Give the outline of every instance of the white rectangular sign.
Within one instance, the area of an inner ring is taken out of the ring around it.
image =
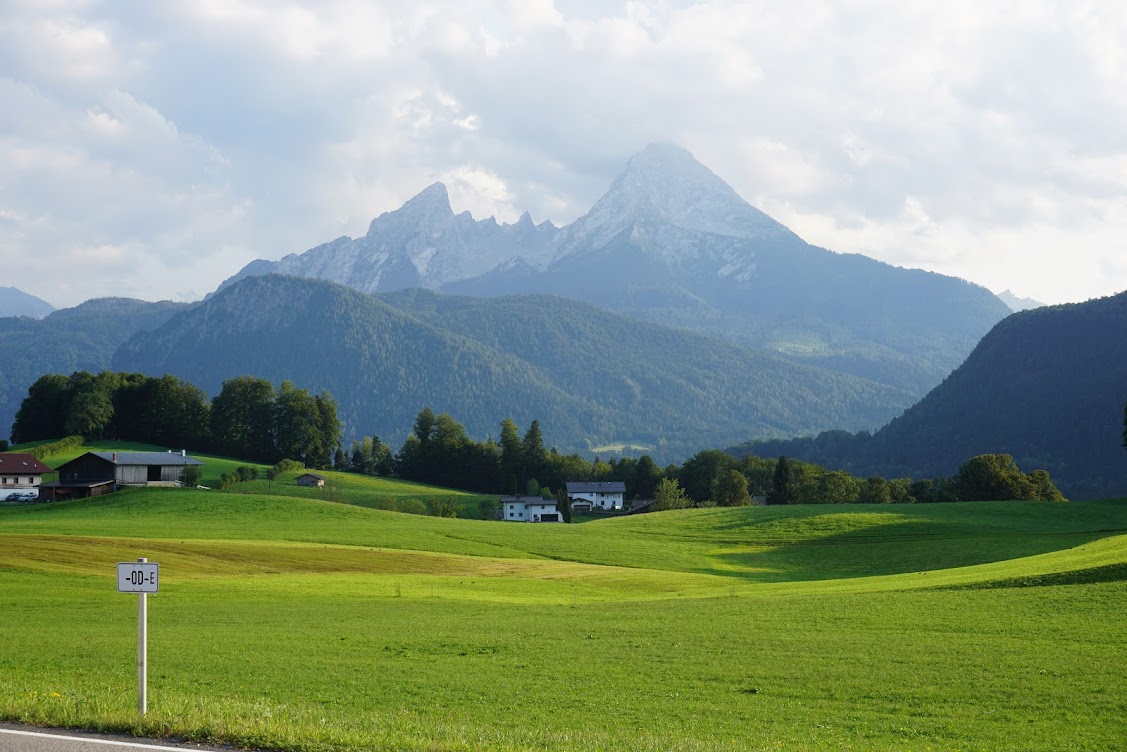
[[[117,567],[118,592],[145,593],[158,593],[159,575],[159,565],[154,562],[143,563],[139,562],[118,562]]]

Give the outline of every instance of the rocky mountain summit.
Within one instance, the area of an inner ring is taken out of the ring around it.
[[[415,287],[437,289],[449,282],[480,275],[517,257],[534,257],[546,255],[560,232],[551,222],[534,223],[527,211],[515,224],[500,224],[492,217],[478,221],[469,212],[453,213],[446,187],[441,183],[433,183],[397,210],[383,213],[371,222],[367,233],[360,238],[341,237],[300,254],[291,254],[276,262],[259,260],[251,263],[223,285],[245,277],[275,273],[333,281],[369,293]]]
[[[1012,311],[1017,312],[1043,307],[1047,305],[1037,300],[1032,298],[1019,297],[1012,291],[1008,289],[1000,293],[996,296],[1005,303]]]

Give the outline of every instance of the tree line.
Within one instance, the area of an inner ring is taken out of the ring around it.
[[[66,435],[134,441],[199,449],[270,464],[289,459],[311,467],[390,477],[489,494],[541,494],[551,499],[569,481],[623,481],[627,500],[655,500],[653,510],[692,506],[734,506],[762,502],[780,504],[833,503],[902,503],[1010,499],[1064,500],[1045,470],[1023,473],[1009,454],[985,454],[966,460],[955,477],[932,479],[864,477],[783,456],[773,459],[749,454],[741,457],[716,449],[702,450],[680,465],[658,466],[650,456],[592,459],[547,448],[539,421],[534,419],[523,433],[509,417],[500,422],[498,439],[474,440],[453,416],[425,407],[417,414],[411,433],[396,452],[377,435],[365,436],[344,447],[335,401],[326,393],[314,395],[286,380],[276,389],[268,380],[247,376],[228,379],[211,402],[200,389],[169,375],[157,379],[138,374],[77,372],[69,376],[47,375],[34,382],[20,408],[12,431],[17,443]],[[1125,444],[1127,440],[1127,410],[1125,406]]]
[[[473,441],[453,416],[426,408],[418,413],[412,432],[396,454],[377,436],[364,437],[339,453],[336,468],[352,472],[388,476],[485,493],[540,494],[550,498],[569,481],[623,481],[627,500],[654,500],[653,510],[695,506],[739,506],[758,502],[778,504],[841,503],[926,503],[968,500],[1064,500],[1045,470],[1023,473],[1009,454],[987,454],[967,459],[955,477],[932,479],[860,477],[812,463],[789,460],[785,455],[775,459],[747,455],[739,458],[717,449],[702,450],[680,465],[658,466],[649,456],[600,459],[546,449],[539,421],[534,420],[522,436],[511,418],[500,422],[499,440]]]
[[[132,373],[78,371],[69,375],[44,375],[32,384],[16,415],[11,434],[16,443],[74,435],[90,440],[103,439],[140,442],[205,451],[270,464],[289,458],[317,468],[331,467],[333,453],[342,440],[336,402],[328,393],[314,395],[286,380],[277,388],[267,380],[246,376],[227,380],[213,401],[196,386],[168,375],[158,378]]]

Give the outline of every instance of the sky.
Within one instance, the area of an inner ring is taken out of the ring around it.
[[[344,235],[363,236],[372,217],[396,208],[435,180],[447,184],[454,210],[511,222],[523,211],[563,226],[585,213],[634,154],[652,141],[679,143],[757,206],[815,245],[947,274],[1049,303],[1080,301],[1127,290],[1127,4],[1116,0],[946,0],[790,0],[625,3],[596,0],[506,0],[325,2],[235,0],[133,1],[0,0],[0,286],[15,286],[62,308],[102,295],[195,301],[255,258],[277,259]]]

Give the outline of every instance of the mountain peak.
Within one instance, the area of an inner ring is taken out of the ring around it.
[[[606,194],[594,205],[589,213],[575,222],[570,229],[569,245],[601,246],[639,222],[673,226],[688,230],[740,238],[767,237],[790,234],[789,230],[741,198],[735,190],[680,146],[666,143],[652,143],[629,159],[624,170],[615,180]]]
[[[370,223],[368,233],[369,237],[388,227],[388,223],[395,223],[396,226],[411,227],[423,225],[430,226],[435,222],[453,218],[454,214],[451,207],[446,186],[440,182],[435,182],[410,199],[399,209],[381,214]]]
[[[689,151],[678,145],[671,143],[651,143],[628,160],[625,173],[636,173],[658,175],[705,182],[716,181],[723,182],[693,156]]]
[[[1006,304],[1012,311],[1017,312],[1046,306],[1046,304],[1031,298],[1018,297],[1010,288],[1001,293],[995,295]]]
[[[441,182],[435,182],[424,189],[415,196],[406,202],[402,208],[425,205],[439,208],[443,208],[452,213],[450,205],[448,191],[445,185]]]

